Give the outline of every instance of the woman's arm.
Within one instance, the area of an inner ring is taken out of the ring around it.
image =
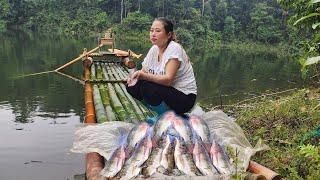
[[[133,77],[136,78],[149,81],[160,84],[165,86],[169,86],[171,85],[178,70],[180,66],[181,62],[176,59],[169,59],[166,65],[166,74],[164,75],[156,75],[149,73],[148,73],[143,70],[138,71],[134,73]]]

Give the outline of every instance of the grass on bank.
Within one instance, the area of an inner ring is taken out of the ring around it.
[[[311,90],[307,89],[299,90],[293,94],[282,97],[260,99],[250,103],[240,109],[232,109],[235,113],[237,119],[237,123],[241,126],[250,142],[254,145],[260,137],[270,146],[271,150],[257,153],[252,159],[262,164],[279,173],[284,179],[316,179],[320,177],[320,134],[311,134],[320,127],[320,88]]]

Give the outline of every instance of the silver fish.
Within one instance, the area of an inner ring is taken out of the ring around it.
[[[165,146],[162,152],[160,163],[160,164],[163,169],[161,172],[164,174],[171,174],[175,166],[174,153],[174,140],[171,140],[171,138],[169,134],[167,134],[165,140]]]
[[[104,168],[101,172],[100,174],[108,178],[111,178],[115,176],[121,169],[125,161],[125,156],[126,158],[125,151],[125,147],[123,143],[122,145],[117,148],[113,153],[110,158],[106,163]]]
[[[208,153],[210,151],[211,143],[211,136],[210,131],[208,126],[205,122],[205,121],[200,118],[196,116],[190,116],[189,121],[190,124],[193,129],[196,133],[201,139]]]
[[[200,171],[203,175],[212,175],[219,174],[219,173],[213,165],[210,158],[208,153],[200,140],[199,137],[195,137],[194,139],[193,158],[196,165]]]
[[[141,172],[143,175],[148,177],[149,176],[153,175],[156,171],[157,169],[160,165],[161,158],[162,152],[165,146],[165,143],[164,145],[166,138],[166,133],[164,133],[158,141],[155,144],[153,140],[153,147],[151,151],[150,155],[146,162],[142,165],[143,167]]]
[[[229,156],[228,156],[224,147],[225,146],[220,145],[214,138],[212,141],[212,145],[210,151],[210,157],[212,161],[213,164],[221,174],[232,174],[233,172],[233,168],[231,164]]]
[[[168,111],[170,112],[167,112],[163,115],[162,116],[159,120],[157,120],[154,126],[154,136],[156,142],[168,128],[170,126],[171,126],[173,121],[175,117],[175,113],[172,111]]]
[[[148,123],[140,123],[140,124],[134,127],[129,133],[127,137],[126,157],[126,159],[130,157],[132,153],[138,142],[139,142],[145,137],[146,133],[150,127]]]
[[[190,153],[192,153],[192,130],[186,121],[180,117],[176,117],[174,120],[173,125],[174,123],[174,128],[178,133],[180,137],[182,137],[186,145],[189,152]]]
[[[187,143],[188,145],[188,143],[192,143],[192,131],[190,127],[185,120],[180,117],[176,117],[174,120],[174,128],[184,140],[186,144]]]
[[[141,170],[141,166],[148,158],[150,154],[152,147],[152,134],[150,130],[149,129],[145,137],[139,142],[134,151],[132,155],[125,163],[123,167],[117,175],[116,179],[117,178],[124,179],[131,179],[135,177],[139,174]]]
[[[187,175],[192,176],[197,176],[202,175],[201,173],[198,169],[193,161],[192,157],[187,148],[184,141],[181,137],[175,137],[175,143],[174,158],[177,168],[181,171]]]

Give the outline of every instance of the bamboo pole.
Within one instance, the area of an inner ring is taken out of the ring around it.
[[[93,94],[94,104],[96,115],[97,122],[100,123],[106,122],[108,120],[107,117],[102,101],[99,89],[97,85],[94,85],[93,88]]]
[[[137,114],[139,120],[141,121],[145,119],[144,113],[142,111],[139,107],[138,105],[133,98],[127,91],[125,85],[121,83],[120,86],[125,94],[127,98],[128,98],[132,105],[136,113],[136,116]]]
[[[277,180],[281,178],[279,174],[259,164],[253,161],[250,161],[249,163],[248,170],[253,173],[258,174],[260,174],[266,177],[267,180]]]
[[[121,79],[127,80],[126,79],[128,78],[125,76],[124,75],[121,69],[120,70],[120,65],[116,65],[115,69],[119,75]]]
[[[96,73],[96,78],[99,79],[103,79],[102,74],[102,72],[101,63],[97,63],[96,66],[97,64]]]
[[[104,166],[104,160],[102,156],[97,153],[93,152],[86,154],[85,161],[86,159],[86,179],[89,180],[105,180],[105,177],[101,176],[100,173]]]
[[[112,52],[116,54],[116,56],[123,57],[131,56],[138,59],[143,55],[141,54],[139,54],[139,55],[135,53],[131,50],[130,49],[127,51],[125,51],[117,49],[108,49],[109,52]]]
[[[126,79],[121,78],[118,72],[118,71],[115,70],[116,66],[116,65],[113,64],[110,68],[116,79],[117,80],[122,80],[122,81]]]
[[[103,63],[102,69],[104,78],[106,81],[110,80],[106,69],[106,65],[104,64]]]
[[[117,119],[115,114],[112,108],[111,103],[110,97],[109,95],[108,88],[104,85],[99,85],[100,95],[101,93],[102,102],[105,108],[106,114],[108,121],[116,121]]]
[[[57,71],[55,72],[61,75],[71,79],[75,81],[80,83],[80,84],[84,85],[86,83],[84,81],[72,76],[59,71]]]
[[[119,119],[122,121],[125,121],[127,118],[125,110],[116,94],[115,90],[111,83],[106,84],[108,85],[108,89],[112,105],[113,108],[117,114]]]
[[[112,73],[111,68],[110,70],[110,66],[106,66],[107,68],[107,72],[109,76],[109,78],[110,80],[115,81],[116,80]]]
[[[87,153],[85,157],[86,165],[86,179],[91,180],[102,180],[105,178],[104,177],[100,175],[100,171],[103,169],[104,165],[104,158],[97,153],[93,152],[89,153]],[[92,88],[90,84],[91,83],[85,83],[85,98],[84,96],[85,101],[86,115],[84,123],[86,124],[89,123],[96,123],[95,112],[93,102],[93,97]],[[89,79],[90,77],[90,72],[89,68],[92,63],[86,60],[83,61],[84,71],[84,79]]]
[[[90,80],[96,80],[96,70],[94,62],[91,66],[91,73]]]
[[[58,71],[76,62],[80,60],[84,57],[90,55],[88,54],[95,52],[93,51],[97,51],[99,48],[103,47],[103,44],[99,44],[96,48],[93,48],[93,49],[89,51],[84,53],[78,57],[61,66],[54,70],[54,71]]]
[[[138,118],[134,112],[134,108],[133,107],[124,94],[124,93],[118,83],[116,83],[114,84],[115,90],[122,104],[128,115],[129,120],[134,123],[138,123]]]

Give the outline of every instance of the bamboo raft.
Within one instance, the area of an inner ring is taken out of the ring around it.
[[[102,123],[108,121],[125,121],[134,123],[138,123],[145,120],[147,116],[152,116],[155,114],[138,101],[133,98],[126,90],[125,84],[130,69],[135,67],[134,61],[130,60],[130,50],[129,52],[118,50],[114,51],[114,42],[109,38],[102,39],[102,44],[112,45],[112,50],[107,51],[91,52],[81,58],[82,59],[84,70],[84,95],[86,114],[84,123]],[[105,178],[99,174],[104,167],[104,158],[97,153],[93,152],[86,154],[85,158],[86,162],[86,178],[89,180],[101,180]],[[280,179],[279,174],[251,160],[247,171],[252,173],[249,179],[265,179],[269,180],[274,179]],[[142,55],[137,55],[133,53],[135,57],[140,57]]]

